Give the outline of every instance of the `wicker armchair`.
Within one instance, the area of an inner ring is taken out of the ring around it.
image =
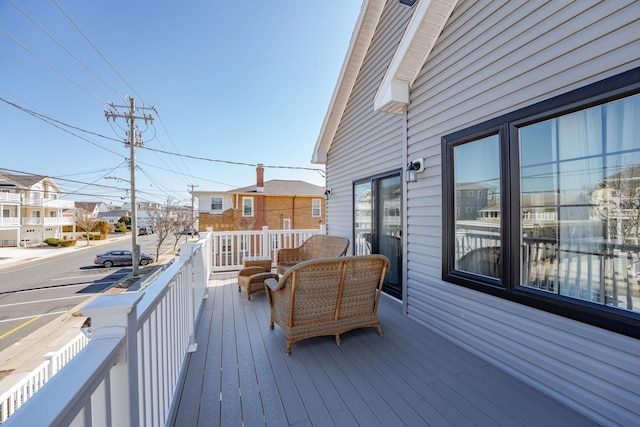
[[[345,238],[341,237],[325,235],[313,235],[303,243],[300,247],[281,249],[277,252],[277,257],[276,261],[277,267],[277,273],[280,275],[284,274],[290,268],[298,263],[312,259],[340,257],[346,254],[349,244],[349,240]]]
[[[388,259],[382,255],[365,255],[312,260],[299,263],[288,270],[279,280],[267,278],[265,288],[271,311],[271,330],[276,322],[283,331],[287,343],[286,353],[291,354],[291,343],[304,339],[318,336],[335,335],[336,343],[340,345],[340,334],[362,327],[376,327],[379,335],[383,333],[377,315],[377,309],[383,283],[389,264]]]

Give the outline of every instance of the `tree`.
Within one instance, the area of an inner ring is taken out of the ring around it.
[[[84,209],[80,208],[76,210],[76,226],[79,231],[84,232],[86,239],[86,246],[89,246],[90,242],[90,232],[92,231],[99,221],[93,217],[91,213]]]
[[[169,236],[174,235],[180,230],[183,225],[171,198],[169,198],[166,205],[149,211],[149,215],[154,224],[156,239],[156,259],[158,259],[160,255],[160,249],[162,244]],[[174,245],[174,250],[176,249],[177,241]]]

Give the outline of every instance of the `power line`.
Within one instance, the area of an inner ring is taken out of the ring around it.
[[[48,66],[61,76],[66,79],[70,82],[89,95],[103,104],[107,103],[98,96],[82,86],[64,73],[56,67],[51,64],[16,39],[10,35],[4,30],[0,29],[0,32],[20,47]]]
[[[106,82],[101,78],[86,65],[63,45],[45,29],[23,9],[18,6],[13,0],[9,0],[12,5],[17,9],[28,19],[53,41],[70,56],[91,74],[108,88],[118,95],[121,99],[125,99],[119,93]]]
[[[136,96],[144,102],[143,98],[127,81],[117,70],[112,64],[92,42],[82,30],[75,22],[70,16],[59,4],[56,0],[52,0],[53,2],[63,14],[93,48],[98,54],[105,62],[114,72],[127,86]],[[123,100],[125,99],[119,95]]]

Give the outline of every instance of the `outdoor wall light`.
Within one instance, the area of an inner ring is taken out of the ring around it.
[[[424,158],[418,158],[408,163],[406,171],[406,182],[417,182],[417,174],[424,171]]]
[[[328,200],[332,193],[332,188],[327,188],[324,193],[324,196],[326,200]]]

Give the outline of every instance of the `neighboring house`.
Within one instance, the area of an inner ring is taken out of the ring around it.
[[[103,212],[98,212],[97,219],[101,220],[113,225],[117,224],[121,218],[126,216],[130,216],[130,211],[126,210],[111,210]]]
[[[603,208],[594,216],[591,193],[623,171],[640,171],[640,28],[640,1],[595,2],[469,1],[417,1],[411,8],[396,0],[365,0],[313,154],[314,163],[326,163],[327,185],[333,190],[326,209],[331,233],[370,243],[371,251],[388,254],[399,275],[388,278],[384,290],[399,299],[406,315],[603,425],[639,425],[640,414],[640,290],[633,266],[638,264],[637,229],[629,238],[613,229],[624,225]],[[630,172],[607,194],[595,194],[595,199],[612,202],[613,195],[636,193],[640,175]],[[386,207],[401,200],[401,235],[386,231]],[[488,206],[467,199],[461,212],[457,191],[474,191]],[[406,171],[425,165],[415,181],[404,178]],[[389,251],[390,234],[403,250]],[[352,245],[355,254],[368,250],[368,245]],[[640,206],[624,205],[638,218]]]
[[[75,209],[82,209],[90,214],[92,218],[97,218],[100,212],[106,212],[109,210],[107,205],[102,202],[75,202]]]
[[[0,173],[0,246],[9,246],[18,247],[30,244],[42,243],[46,239],[52,237],[63,238],[63,225],[74,225],[75,219],[73,212],[74,202],[61,200],[59,198],[61,190],[54,180],[46,176],[32,175],[21,175]],[[69,209],[70,213],[66,214]]]
[[[260,230],[264,226],[274,229],[316,229],[325,223],[325,209],[324,188],[303,181],[277,180],[264,181],[264,167],[259,164],[256,169],[256,185],[245,187],[223,192],[196,191],[192,193],[198,200],[199,231],[206,231],[209,227],[214,231]]]
[[[164,210],[164,206],[161,204],[153,202],[139,201],[137,203],[137,223],[138,227],[149,226],[154,225],[154,218],[159,214],[157,213]],[[131,212],[131,202],[122,204],[122,209]]]

